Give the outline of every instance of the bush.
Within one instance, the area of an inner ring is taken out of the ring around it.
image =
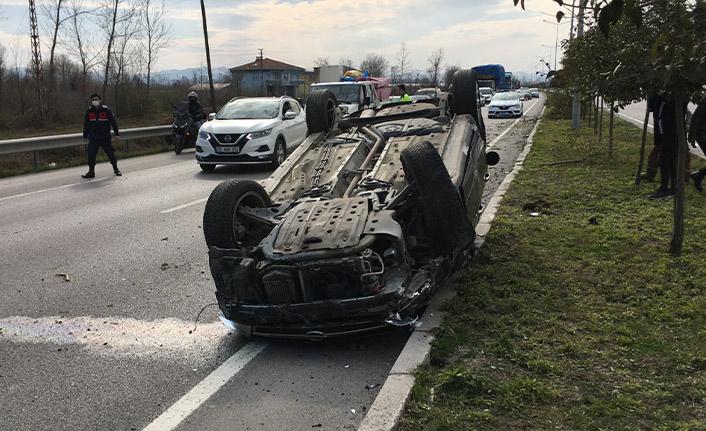
[[[554,90],[547,92],[547,109],[544,115],[544,117],[550,120],[572,119],[573,97],[567,90]]]

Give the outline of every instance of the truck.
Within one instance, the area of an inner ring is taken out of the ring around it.
[[[375,78],[365,77],[354,81],[332,82],[325,82],[311,85],[311,91],[318,90],[330,90],[334,95],[345,116],[349,116],[359,114],[362,110],[370,108],[374,109],[380,106],[383,100],[389,98],[390,92],[388,85],[391,81],[389,78]]]
[[[506,74],[504,67],[499,64],[490,64],[486,65],[482,65],[471,68],[476,72],[479,88],[490,88],[494,92],[504,84]]]
[[[504,82],[499,89],[503,91],[511,91],[516,90],[520,88],[520,80],[515,78],[512,72],[505,72]]]

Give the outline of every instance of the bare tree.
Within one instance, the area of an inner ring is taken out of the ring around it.
[[[61,24],[67,19],[61,17],[65,4],[65,0],[48,0],[41,5],[42,14],[46,16],[48,20],[48,24],[45,26],[48,33],[52,34],[50,50],[47,93],[50,97],[54,90],[55,80],[54,60]]]
[[[160,5],[154,5],[154,0],[142,0],[141,11],[143,16],[144,34],[144,40],[143,45],[146,57],[147,79],[147,84],[146,93],[149,94],[151,83],[151,73],[157,59],[161,50],[171,44],[169,37],[171,30],[171,25],[165,21],[164,14],[166,5],[165,0],[161,0]]]
[[[315,67],[319,67],[326,66],[330,64],[328,55],[324,57],[318,56],[314,61],[314,65]]]
[[[408,48],[405,42],[400,43],[400,48],[397,54],[397,65],[399,70],[401,81],[404,81],[405,77],[405,74],[411,67],[410,57],[411,53]]]
[[[2,45],[0,43],[0,100],[4,100],[2,98],[3,82],[5,77],[6,69],[5,56],[6,48]]]
[[[342,57],[339,59],[339,63],[344,66],[352,69],[353,67],[353,60],[349,57]]]
[[[375,76],[379,77],[384,76],[389,68],[389,63],[383,56],[372,53],[368,53],[360,66],[360,70],[368,70],[369,76]]]
[[[119,26],[126,21],[131,21],[136,12],[134,7],[124,7],[125,0],[99,0],[100,8],[100,27],[105,30],[106,43],[107,47],[105,53],[102,93],[105,95],[108,85],[109,73],[111,69],[111,62],[113,55],[114,44]]]
[[[453,80],[453,77],[456,72],[461,69],[460,66],[456,65],[449,65],[448,67],[447,65],[444,75],[444,82],[447,86],[451,84]]]
[[[443,61],[444,57],[444,52],[443,48],[439,48],[438,50],[434,51],[431,55],[428,60],[430,66],[429,70],[429,74],[433,85],[435,86],[438,84],[441,65]]]
[[[140,57],[139,47],[132,43],[139,33],[142,24],[141,17],[136,8],[129,12],[129,19],[123,19],[118,24],[113,52],[113,66],[112,70],[114,81],[114,95],[116,103],[121,100],[121,87],[126,81],[127,76],[130,71],[135,71]]]
[[[87,31],[84,27],[84,20],[88,15],[81,14],[82,7],[81,0],[71,0],[69,7],[69,24],[66,30],[66,38],[69,50],[79,60],[81,72],[80,99],[83,101],[86,97],[88,75],[95,65],[98,57],[98,51],[92,48],[96,42],[91,36],[94,33]]]

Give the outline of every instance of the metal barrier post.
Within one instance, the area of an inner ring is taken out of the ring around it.
[[[39,160],[38,151],[34,151],[33,154],[34,163],[34,167],[37,168],[39,165]]]

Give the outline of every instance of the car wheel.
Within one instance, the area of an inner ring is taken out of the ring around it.
[[[306,115],[307,129],[309,133],[327,132],[332,129],[335,119],[337,102],[335,96],[330,90],[320,89],[315,89],[308,96],[306,102]]]
[[[243,216],[241,211],[246,207],[255,208],[265,208],[271,206],[271,200],[263,187],[258,183],[252,180],[242,179],[235,179],[220,183],[211,193],[208,199],[204,213],[203,222],[203,228],[206,241],[208,247],[215,246],[221,248],[241,249],[255,246],[270,233],[270,228]]]
[[[423,141],[412,145],[403,150],[400,156],[402,165],[407,181],[413,184],[423,203],[424,219],[427,227],[430,231],[430,236],[436,240],[438,250],[443,254],[450,252],[458,245],[457,243],[460,238],[459,231],[463,225],[463,220],[465,216],[457,191],[451,180],[443,161],[436,148],[429,141]]]
[[[478,90],[476,73],[473,69],[458,70],[454,75],[453,82],[453,90],[454,94],[453,101],[455,114],[470,114],[478,124],[479,122],[479,94]]]
[[[205,164],[201,164],[199,165],[203,172],[212,172],[215,170],[216,166],[217,165],[213,165],[209,164],[210,165]]]
[[[286,146],[285,142],[282,138],[278,138],[276,142],[271,161],[273,167],[275,168],[279,166],[283,163],[286,158]]]
[[[175,146],[175,153],[176,155],[180,155],[184,147],[185,135],[179,135],[176,137]]]

